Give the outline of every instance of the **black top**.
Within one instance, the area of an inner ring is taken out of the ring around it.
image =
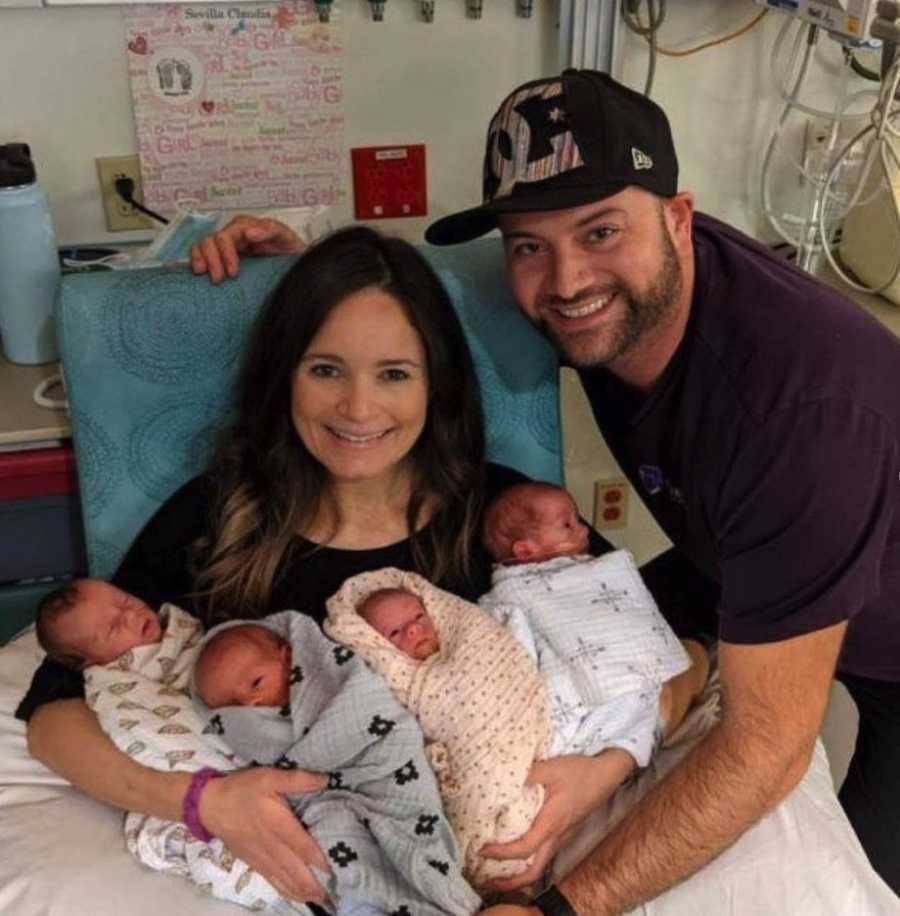
[[[850,619],[839,665],[841,671],[881,680],[900,681],[900,368],[900,342],[858,306],[731,227],[698,213],[695,223],[696,280],[686,338],[647,398],[637,398],[607,371],[582,372],[581,378],[598,423],[611,450],[682,558],[714,585],[719,635],[728,642],[751,644],[783,640]],[[678,581],[670,564],[663,577]]]
[[[190,594],[193,585],[190,573],[190,546],[207,528],[210,511],[209,479],[203,475],[188,482],[167,500],[138,535],[111,581],[156,608],[168,601],[196,616],[201,614]],[[325,602],[349,576],[389,566],[416,572],[409,540],[370,550],[350,550],[316,546],[298,536],[289,550],[276,577],[271,604],[266,613],[289,609],[302,611],[321,624],[326,615]],[[51,701],[84,696],[82,676],[46,659],[36,672],[28,692],[16,711],[17,718],[28,720],[38,706]],[[474,543],[469,578],[444,579],[434,584],[467,600],[475,600],[490,588],[491,559],[480,542]],[[485,505],[504,489],[527,478],[509,467],[486,464]],[[609,545],[595,534],[591,549],[600,554]]]

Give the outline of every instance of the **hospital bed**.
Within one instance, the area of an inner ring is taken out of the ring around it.
[[[169,494],[205,464],[214,436],[228,412],[228,393],[246,333],[260,302],[290,264],[289,258],[248,262],[238,280],[215,288],[184,270],[151,269],[65,276],[57,320],[70,403],[90,566],[93,575],[110,575],[140,526]],[[29,629],[0,650],[0,913],[12,916],[149,916],[161,913],[224,916],[240,912],[235,906],[212,899],[187,881],[147,871],[125,851],[121,813],[85,797],[27,755],[24,725],[12,716],[42,655]],[[757,916],[879,916],[900,912],[900,903],[872,871],[834,795],[826,755],[819,744],[806,779],[785,802],[700,873],[634,912],[650,916],[753,914]],[[520,316],[505,285],[500,242],[488,239],[449,249],[423,249],[445,283],[468,333],[485,398],[490,456],[541,479],[562,480],[557,365],[551,350]],[[665,750],[633,786],[617,794],[612,806],[589,821],[561,859],[560,868],[570,868],[626,808],[700,739],[717,715],[718,691],[714,677],[699,708],[690,716],[673,748]]]

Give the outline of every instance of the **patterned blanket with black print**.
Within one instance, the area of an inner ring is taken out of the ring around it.
[[[339,916],[467,916],[480,910],[480,899],[463,877],[456,842],[444,815],[436,781],[426,759],[422,732],[412,715],[394,698],[387,684],[356,653],[327,639],[311,619],[290,610],[259,620],[289,643],[291,648],[290,702],[282,708],[228,706],[213,711],[194,699],[207,728],[249,763],[328,773],[329,783],[322,792],[290,798],[296,813],[330,860],[331,874],[322,877]],[[225,628],[242,623],[236,620],[210,631],[206,639]]]

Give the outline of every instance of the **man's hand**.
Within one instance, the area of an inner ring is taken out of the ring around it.
[[[491,891],[504,892],[519,889],[539,880],[548,864],[572,829],[580,824],[588,814],[608,799],[637,765],[630,754],[618,749],[608,749],[596,757],[567,756],[534,763],[529,776],[529,782],[543,784],[546,795],[544,804],[527,833],[517,840],[503,844],[489,844],[482,849],[483,856],[502,860],[535,858],[525,871],[511,878],[492,881],[487,888]]]
[[[661,782],[657,783],[573,871],[556,882],[577,913],[613,915],[626,912],[698,871],[783,799],[799,782],[808,768],[827,702],[833,673],[847,624],[842,622],[825,629],[774,643],[749,645],[719,642],[722,718]],[[814,881],[814,876],[802,875],[802,882]],[[792,848],[787,844],[782,854],[790,856]]]
[[[218,283],[226,276],[233,278],[239,274],[241,255],[268,256],[298,253],[303,251],[306,245],[302,238],[292,229],[279,221],[248,216],[236,216],[222,229],[194,245],[191,250],[191,267],[195,274],[208,274],[211,282]]]
[[[211,781],[201,794],[199,815],[202,823],[214,836],[220,837],[229,850],[270,882],[281,895],[300,902],[326,903],[325,892],[309,867],[313,865],[327,872],[329,868],[327,859],[301,824],[283,796],[319,791],[327,784],[326,776],[299,770],[288,771],[266,768],[254,768]]]

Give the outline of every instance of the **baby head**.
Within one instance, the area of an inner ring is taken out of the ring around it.
[[[387,639],[402,652],[415,660],[422,661],[439,651],[440,645],[438,633],[420,598],[408,590],[400,588],[384,588],[372,592],[357,605],[357,612],[370,626]]]
[[[515,485],[501,492],[488,508],[484,519],[483,538],[485,546],[495,561],[502,563],[538,562],[560,556],[573,556],[589,552],[589,528],[580,518],[574,500],[563,488],[546,483],[530,482]]]
[[[266,626],[255,624],[242,624],[219,631],[205,643],[195,665],[194,680],[197,692],[206,705],[212,709],[227,706],[285,706],[290,700],[291,649],[287,642]]]
[[[85,578],[75,580],[45,596],[38,605],[36,617],[36,630],[38,641],[49,657],[71,669],[79,671],[92,664],[106,664],[129,650],[140,646],[158,643],[162,637],[162,628],[158,615],[140,599],[103,580]]]

